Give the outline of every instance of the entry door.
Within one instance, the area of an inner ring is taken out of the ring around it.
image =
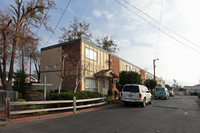
[[[108,78],[103,78],[102,83],[102,93],[103,95],[107,95],[108,93],[109,86],[109,82]]]

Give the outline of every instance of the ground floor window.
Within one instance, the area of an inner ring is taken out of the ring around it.
[[[85,90],[88,91],[93,91],[97,92],[98,91],[98,87],[97,80],[92,78],[86,78],[85,81]]]

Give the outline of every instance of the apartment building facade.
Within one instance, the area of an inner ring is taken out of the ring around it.
[[[120,71],[134,71],[141,74],[141,79],[145,80],[146,79],[152,79],[153,75],[150,73],[119,57],[106,51],[95,45],[81,38],[63,43],[47,47],[41,49],[41,79],[45,74],[47,78],[47,83],[53,84],[53,86],[49,87],[48,86],[49,90],[58,90],[59,87],[62,86],[62,88],[77,88],[77,90],[97,91],[103,94],[107,94],[108,90],[117,91],[115,83],[119,76]],[[160,78],[156,77],[162,87],[165,85],[164,81]]]

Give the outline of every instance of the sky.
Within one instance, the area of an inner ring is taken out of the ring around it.
[[[116,55],[130,62],[143,69],[146,69],[148,72],[153,73],[153,59],[160,58],[156,62],[156,76],[163,78],[167,84],[173,85],[173,78],[177,81],[178,85],[194,85],[199,83],[200,79],[200,55],[200,19],[199,14],[200,10],[199,6],[200,0],[125,0],[71,0],[71,1],[56,30],[55,27],[62,15],[69,1],[70,0],[54,0],[56,4],[56,8],[49,11],[48,15],[50,16],[48,24],[55,30],[53,35],[42,27],[39,29],[38,36],[42,38],[44,42],[40,42],[40,48],[53,45],[58,44],[59,38],[62,34],[61,27],[66,27],[67,29],[74,16],[78,18],[80,22],[84,21],[90,24],[90,31],[93,35],[93,38],[104,35],[115,36],[115,41],[118,45],[120,50]],[[0,9],[6,9],[14,2],[6,0],[0,0]]]

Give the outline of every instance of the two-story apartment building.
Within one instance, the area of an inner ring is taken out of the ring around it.
[[[59,86],[62,86],[62,88],[76,88],[79,90],[97,91],[104,94],[107,94],[108,89],[112,89],[113,91],[117,90],[115,84],[116,79],[118,79],[119,73],[124,70],[129,71],[133,71],[138,72],[143,80],[153,78],[153,75],[151,73],[147,72],[131,63],[110,53],[95,45],[81,38],[63,43],[47,47],[41,49],[41,79],[45,74],[47,78],[47,82],[53,84],[53,86],[47,88],[51,90],[58,90]],[[165,85],[164,80],[157,77],[157,81],[162,81],[158,84]]]

